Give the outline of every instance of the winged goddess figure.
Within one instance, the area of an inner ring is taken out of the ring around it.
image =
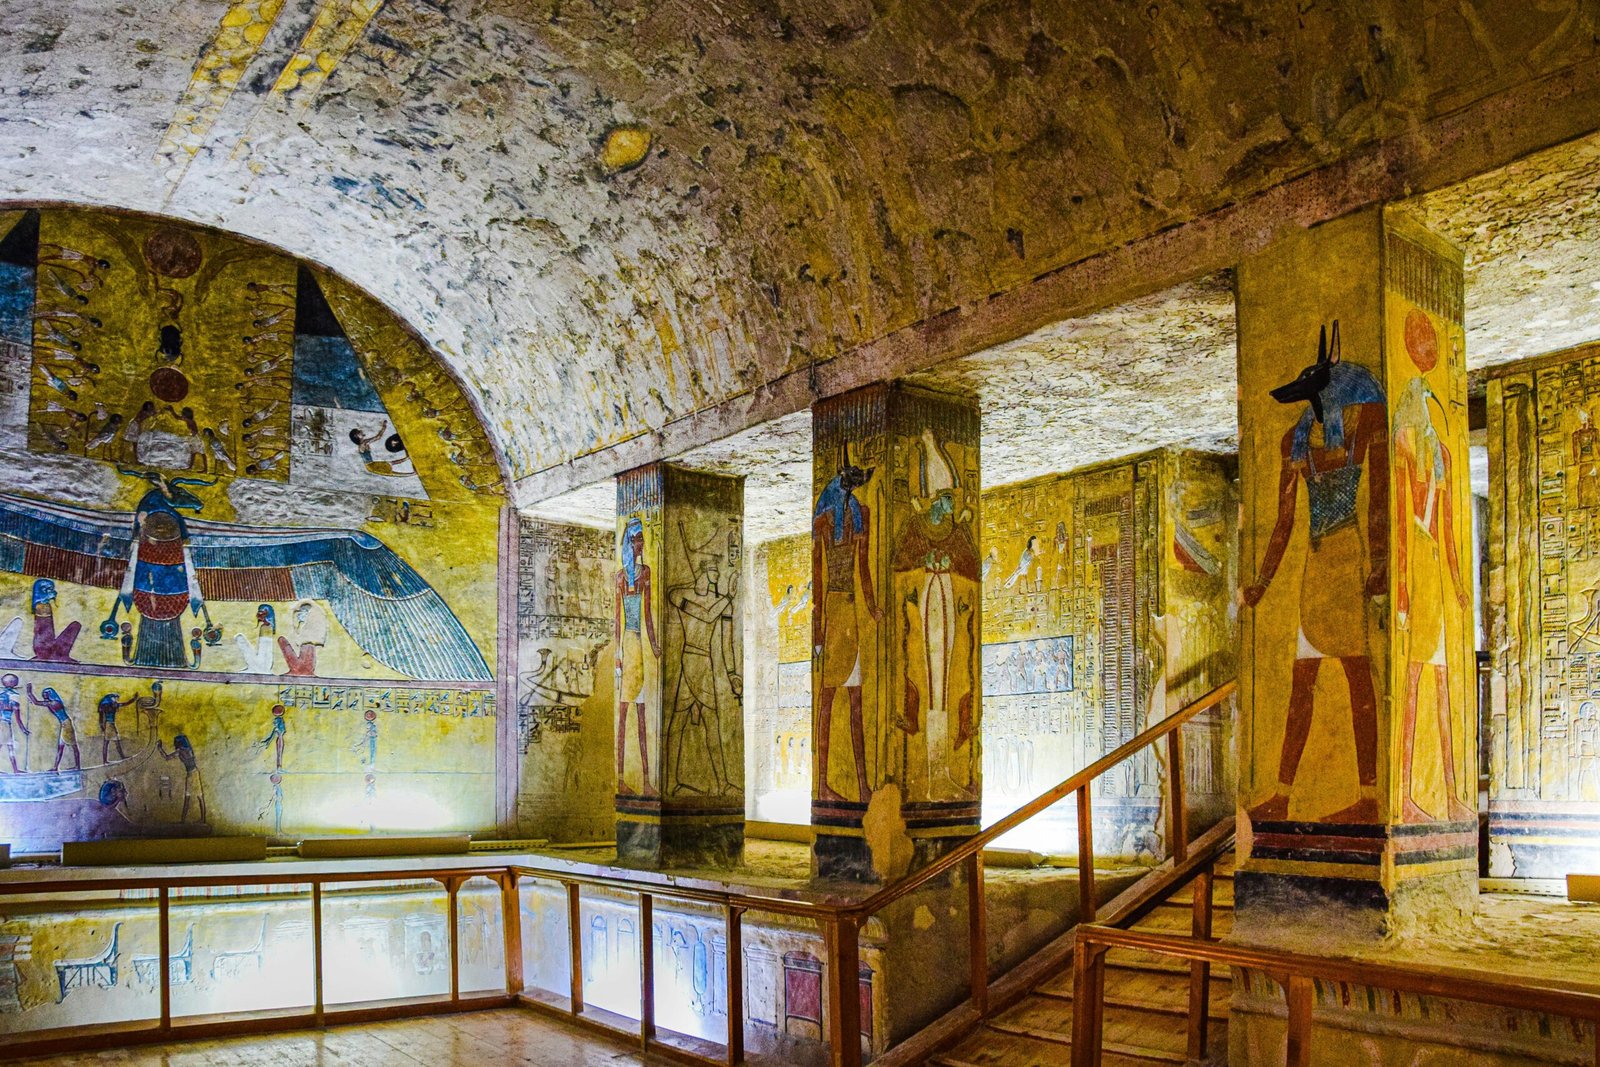
[[[213,482],[125,468],[120,473],[152,482],[132,513],[104,512],[0,493],[0,571],[119,591],[110,616],[101,626],[101,634],[117,634],[117,612],[140,616],[131,662],[147,667],[184,669],[190,666],[183,614],[210,617],[205,605],[212,601],[287,602],[324,601],[354,641],[375,660],[407,677],[425,680],[487,680],[492,676],[480,650],[440,595],[416,571],[376,537],[357,530],[254,527],[185,517],[202,511],[203,501],[189,488]]]

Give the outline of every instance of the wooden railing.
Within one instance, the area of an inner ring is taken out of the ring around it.
[[[1286,1006],[1285,1064],[1289,1067],[1310,1067],[1316,982],[1340,982],[1446,999],[1473,1002],[1587,1021],[1595,1024],[1595,1063],[1600,1067],[1600,993],[1559,983],[1507,978],[1490,979],[1475,973],[1383,963],[1375,960],[1315,956],[1223,943],[1205,933],[1187,937],[1085,923],[1078,928],[1074,967],[1074,1026],[1071,1067],[1096,1067],[1100,1064],[1106,952],[1115,949],[1137,950],[1191,961],[1189,1009],[1190,1059],[1204,1057],[1203,1036],[1197,1053],[1194,1034],[1206,1032],[1209,967],[1216,965],[1257,970],[1283,986]],[[1203,891],[1209,913],[1210,882],[1195,893],[1197,916]]]
[[[977,1021],[989,1015],[986,918],[983,851],[1005,835],[1070,796],[1076,799],[1079,922],[1093,922],[1099,912],[1093,835],[1091,797],[1094,781],[1154,744],[1166,740],[1167,768],[1163,784],[1166,797],[1167,839],[1174,867],[1182,866],[1188,857],[1189,837],[1181,727],[1197,716],[1221,704],[1236,690],[1236,683],[1229,680],[973,836],[967,837],[941,856],[850,908],[839,908],[831,918],[829,1003],[833,1011],[828,1032],[834,1067],[859,1067],[861,1060],[858,1043],[844,1038],[859,1031],[859,1003],[841,987],[841,975],[854,975],[858,966],[857,932],[869,917],[959,866],[966,868],[968,899],[969,1004]]]
[[[1167,742],[1166,825],[1173,874],[1187,880],[1196,864],[1191,859],[1180,728],[1196,716],[1223,703],[1235,690],[1231,681],[1200,698],[923,867],[857,902],[840,903],[688,887],[641,876],[593,875],[521,859],[517,862],[307,871],[264,866],[259,873],[86,877],[0,882],[0,902],[19,897],[76,896],[132,890],[154,890],[158,912],[159,1017],[149,1021],[11,1035],[0,1047],[0,1059],[190,1037],[214,1037],[518,1004],[559,1015],[611,1034],[626,1033],[644,1048],[696,1063],[738,1064],[744,1061],[742,921],[752,911],[811,920],[822,929],[826,966],[826,1033],[834,1067],[859,1067],[862,1061],[859,977],[861,929],[872,916],[958,867],[965,868],[968,900],[969,1003],[980,1020],[990,1011],[983,850],[1007,833],[1070,796],[1077,801],[1079,922],[1090,923],[1099,915],[1091,805],[1093,782],[1154,743]],[[171,996],[171,899],[174,890],[203,887],[310,886],[313,1002],[305,1011],[254,1012],[218,1017],[173,1018]],[[324,1004],[323,897],[328,885],[419,880],[437,881],[447,893],[451,985],[449,995],[331,1008]],[[656,1026],[652,915],[660,899],[710,907],[721,911],[726,947],[727,1039],[719,1049],[685,1035],[660,1032]],[[584,887],[636,895],[639,909],[640,1018],[633,1020],[585,1006],[580,903]],[[545,995],[530,995],[524,985],[519,887],[524,878],[556,883],[566,894],[570,986],[563,1004]],[[505,992],[463,993],[460,983],[458,892],[469,880],[482,877],[499,885],[505,967]]]

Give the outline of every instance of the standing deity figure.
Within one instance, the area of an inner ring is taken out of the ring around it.
[[[31,703],[47,710],[57,720],[57,752],[52,772],[59,772],[66,748],[70,747],[74,756],[74,770],[81,770],[81,756],[74,725],[64,702],[55,688],[46,686],[42,691],[42,697],[35,694],[32,683],[28,683],[26,691]]]
[[[21,773],[17,757],[17,734],[27,737],[30,733],[25,721],[24,707],[18,698],[19,677],[13,672],[0,676],[0,728],[4,733],[7,751],[13,773]]]
[[[684,634],[680,663],[667,733],[673,747],[672,792],[691,791],[723,796],[730,788],[722,736],[720,684],[726,684],[736,698],[742,694],[742,681],[735,668],[734,593],[732,582],[727,592],[722,591],[718,561],[714,556],[702,556],[694,566],[694,585],[676,587],[668,591],[668,601],[676,611]],[[704,791],[685,779],[683,758],[687,729],[694,728],[707,752],[711,781]]]
[[[959,479],[930,429],[924,429],[919,443],[920,455],[918,490],[911,499],[913,513],[896,542],[893,566],[896,573],[916,575],[918,583],[907,597],[905,626],[918,628],[923,656],[921,678],[927,687],[925,716],[922,695],[912,677],[907,678],[902,726],[909,734],[924,733],[930,780],[937,773],[958,789],[969,790],[974,779],[969,772],[966,782],[957,782],[951,772],[953,752],[972,740],[973,699],[970,687],[960,695],[955,743],[950,740],[950,675],[958,638],[964,636],[969,650],[974,646],[976,619],[967,592],[979,581],[978,554],[967,526],[972,514],[965,507],[958,511]]]
[[[287,726],[285,705],[280,703],[272,705],[269,733],[254,743],[253,748],[264,750],[270,747],[274,749],[275,769],[282,771],[286,742]]]
[[[119,760],[126,758],[120,731],[116,723],[117,713],[122,709],[138,702],[141,694],[136,693],[126,700],[122,700],[117,692],[109,692],[100,699],[97,708],[98,723],[102,738],[102,762],[109,764],[110,747],[114,744],[117,750]]]
[[[158,472],[123,471],[152,481],[156,487],[142,497],[136,508],[129,560],[118,598],[107,624],[115,623],[117,610],[137,608],[141,616],[131,662],[143,666],[183,668],[192,667],[192,645],[186,644],[182,615],[186,609],[198,617],[205,605],[189,547],[188,527],[181,510],[199,511],[201,503],[185,486],[211,484],[193,479],[168,478]]]
[[[829,783],[832,711],[838,689],[845,688],[850,710],[850,733],[859,801],[866,803],[871,793],[866,764],[864,731],[859,599],[875,622],[883,617],[875,597],[869,552],[872,519],[869,508],[856,499],[853,491],[867,484],[873,472],[846,462],[819,494],[813,518],[813,588],[824,591],[812,614],[813,652],[820,674],[817,705],[821,712],[817,732],[817,798],[834,802],[846,800]]]
[[[1469,608],[1470,594],[1459,563],[1454,524],[1454,461],[1434,423],[1433,408],[1443,417],[1443,405],[1422,376],[1438,362],[1438,335],[1427,313],[1413,309],[1405,319],[1405,346],[1419,374],[1411,379],[1397,407],[1393,435],[1398,499],[1402,513],[1396,527],[1397,601],[1398,627],[1409,634],[1405,701],[1403,714],[1401,798],[1405,822],[1424,822],[1433,818],[1417,804],[1412,792],[1414,753],[1421,679],[1425,671],[1433,675],[1446,804],[1440,816],[1456,822],[1476,818],[1459,794],[1453,743],[1454,734],[1447,653],[1447,611],[1455,610],[1458,624]]]
[[[1283,404],[1304,403],[1303,413],[1282,439],[1277,517],[1255,583],[1241,589],[1240,597],[1247,607],[1258,605],[1281,565],[1295,527],[1299,491],[1304,486],[1308,501],[1309,533],[1299,597],[1295,659],[1275,792],[1249,811],[1256,821],[1282,820],[1288,817],[1289,801],[1314,716],[1317,677],[1324,661],[1335,661],[1346,678],[1358,782],[1358,798],[1342,810],[1320,817],[1329,822],[1368,822],[1377,821],[1377,704],[1367,634],[1368,599],[1387,593],[1388,443],[1386,403],[1382,387],[1365,367],[1341,362],[1338,323],[1333,324],[1331,346],[1327,326],[1322,329],[1317,359],[1291,381],[1270,391],[1273,399]],[[1358,491],[1365,480],[1368,490],[1364,544]]]
[[[197,804],[200,822],[207,822],[206,806],[201,775],[194,747],[181,724],[175,731],[172,751],[168,751],[157,738],[157,750],[164,760],[178,760],[185,770],[183,803],[179,823],[186,822],[192,800]]]
[[[1579,704],[1568,742],[1568,764],[1569,770],[1568,799],[1587,801],[1600,789],[1600,718],[1593,700],[1584,700]]]
[[[616,577],[614,619],[616,693],[619,707],[616,736],[618,793],[625,795],[635,795],[624,776],[627,727],[630,709],[637,715],[637,737],[641,763],[643,796],[658,795],[651,784],[644,694],[646,670],[644,640],[648,638],[651,655],[659,661],[660,651],[652,608],[651,568],[644,562],[645,538],[642,520],[635,515],[625,522],[621,548],[621,564]]]

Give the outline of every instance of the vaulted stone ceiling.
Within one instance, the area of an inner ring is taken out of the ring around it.
[[[743,396],[950,309],[1024,286],[1040,275],[1238,199],[1503,89],[1594,56],[1595,0],[1309,3],[1186,1],[1142,4],[733,0],[639,3],[392,0],[192,0],[170,5],[0,1],[0,198],[73,201],[163,212],[257,237],[338,270],[397,310],[450,360],[477,394],[515,475],[531,474]]]

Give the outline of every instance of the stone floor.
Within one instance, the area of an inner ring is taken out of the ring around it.
[[[1458,968],[1551,981],[1592,985],[1600,982],[1594,963],[1600,945],[1600,905],[1570,902],[1563,896],[1543,896],[1524,893],[1484,892],[1479,897],[1477,911],[1469,928],[1437,934],[1427,939],[1400,939],[1381,951],[1382,958],[1394,962]]]
[[[661,1065],[672,1061],[625,1051],[622,1045],[530,1011],[512,1008],[281,1034],[179,1043],[28,1059],[16,1062],[37,1067],[83,1067],[90,1064],[111,1067],[408,1067],[469,1067],[525,1065],[529,1067],[614,1067],[618,1065]]]

